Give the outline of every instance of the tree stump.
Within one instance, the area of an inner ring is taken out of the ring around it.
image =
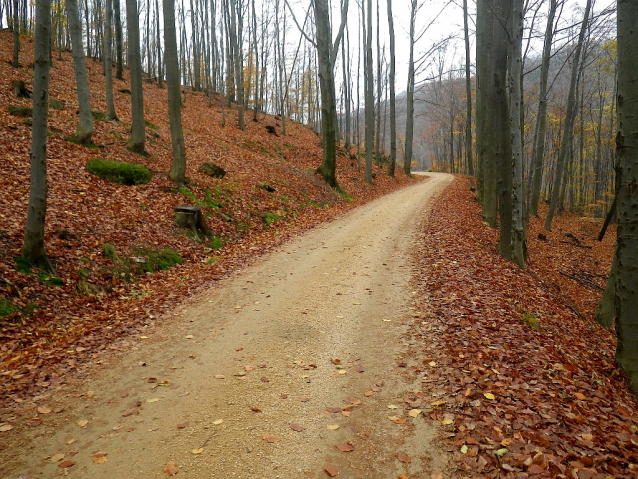
[[[204,236],[209,237],[213,235],[206,223],[200,207],[188,205],[181,205],[174,208],[175,213],[174,220],[175,225],[181,228],[190,229],[197,238],[200,239],[199,232]]]
[[[14,91],[14,96],[18,98],[31,98],[31,93],[26,86],[25,82],[21,81],[14,80],[12,83]]]

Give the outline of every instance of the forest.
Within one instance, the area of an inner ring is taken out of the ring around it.
[[[457,178],[436,206],[448,216],[434,219],[416,249],[437,262],[418,264],[416,299],[449,320],[448,326],[409,327],[407,334],[426,345],[424,329],[452,339],[445,347],[439,338],[421,352],[423,364],[447,366],[448,376],[422,380],[460,397],[469,384],[452,415],[433,395],[426,417],[450,428],[447,440],[461,448],[461,471],[493,477],[632,477],[638,446],[634,397],[638,376],[637,187],[635,104],[638,65],[632,56],[638,12],[630,0],[478,0],[474,2],[351,0],[121,0],[1,0],[2,96],[3,191],[0,198],[7,211],[0,216],[0,309],[2,373],[9,381],[1,397],[0,434],[14,429],[13,406],[63,383],[65,374],[86,368],[118,341],[140,334],[181,302],[317,226],[384,195],[427,180],[413,173],[425,171],[455,174]],[[468,326],[466,317],[479,303],[509,326],[527,324],[521,349],[530,349],[544,400],[529,399],[524,391],[538,379],[499,372],[509,353],[484,351],[513,339],[493,324]],[[435,266],[451,264],[442,252],[466,257],[472,268],[445,277]],[[495,399],[494,392],[506,399],[501,405],[507,422],[494,422],[495,412],[480,401]],[[495,363],[487,370],[463,360],[467,349]],[[448,281],[467,294],[454,303],[442,296]],[[610,415],[613,428],[589,423],[594,411]],[[561,339],[561,318],[585,331]],[[553,352],[533,345],[543,335],[558,344]],[[562,349],[562,340],[579,342],[570,353]],[[501,256],[477,265],[485,251]],[[546,312],[532,311],[535,293]],[[406,404],[426,401],[415,390]],[[551,402],[561,400],[560,413],[551,412]],[[556,448],[557,437],[574,447]],[[504,410],[524,415],[518,423]],[[484,438],[474,445],[473,428]],[[508,299],[493,296],[498,288]]]

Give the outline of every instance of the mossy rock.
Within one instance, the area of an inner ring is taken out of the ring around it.
[[[7,108],[10,115],[21,117],[30,118],[33,116],[33,110],[32,108],[16,106],[11,106]]]
[[[213,163],[208,162],[201,165],[198,169],[198,171],[214,178],[221,179],[226,175],[226,171],[222,167],[217,165]]]
[[[91,159],[87,164],[86,168],[91,173],[99,177],[111,182],[129,186],[146,184],[152,179],[152,173],[144,166],[134,163],[114,161],[98,159]]]

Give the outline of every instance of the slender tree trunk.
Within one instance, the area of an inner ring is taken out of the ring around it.
[[[120,0],[113,0],[114,13],[115,25],[115,34],[116,56],[116,78],[119,80],[123,80],[123,37],[121,19]]]
[[[411,173],[411,168],[413,147],[414,125],[414,101],[415,79],[414,54],[415,30],[415,26],[417,7],[417,0],[411,0],[411,7],[409,36],[409,53],[408,76],[408,81],[406,91],[406,110],[407,115],[406,124],[405,144],[404,165],[404,173],[409,176]]]
[[[638,392],[638,313],[638,233],[638,58],[635,50],[638,43],[638,3],[631,0],[619,0],[617,4],[618,26],[618,121],[619,129],[616,140],[618,163],[618,201],[617,205],[618,235],[616,255],[617,259],[617,270],[615,300],[615,306],[617,341],[616,360],[628,375],[634,390]]]
[[[527,252],[524,221],[523,156],[523,146],[522,137],[523,125],[521,124],[522,96],[521,86],[522,68],[523,4],[523,0],[511,0],[511,31],[509,37],[511,41],[511,56],[509,64],[510,113],[511,135],[511,148],[512,152],[511,159],[512,185],[511,193],[512,209],[510,259],[521,268],[525,267]]]
[[[364,178],[367,183],[372,184],[372,158],[374,145],[373,141],[374,137],[375,120],[374,115],[374,80],[373,75],[372,52],[372,0],[367,0],[367,3],[365,15],[366,19],[365,26],[365,69],[364,73],[365,91],[365,147],[366,153],[365,174]]]
[[[13,32],[13,47],[12,68],[19,68],[20,37],[20,26],[19,15],[18,0],[14,0],[14,7],[12,28]]]
[[[379,0],[376,0],[376,17],[377,63],[376,94],[376,117],[375,140],[375,160],[377,165],[381,167],[381,163],[383,155],[380,148],[381,142],[381,110],[382,88],[382,79],[381,75],[382,69],[381,53],[380,34],[380,17]]]
[[[577,81],[580,68],[581,53],[589,21],[589,15],[591,7],[591,0],[587,0],[584,16],[581,26],[578,42],[575,49],[572,68],[566,115],[562,141],[556,171],[553,190],[551,195],[550,204],[544,227],[547,230],[551,230],[552,221],[560,197],[562,186],[566,180],[565,177],[567,159],[570,152],[573,135],[573,128],[575,119],[576,103],[576,93]]]
[[[35,30],[34,49],[35,47],[34,63],[33,114],[31,156],[31,170],[29,196],[24,241],[21,254],[23,259],[31,264],[53,272],[53,268],[46,255],[45,250],[44,234],[47,204],[47,165],[46,161],[47,145],[47,126],[49,97],[48,92],[50,65],[51,25],[51,8],[50,0],[38,0],[36,7]]]
[[[160,31],[159,8],[158,1],[160,0],[155,0],[155,8],[156,12],[158,12],[155,19],[156,23],[156,28],[157,58],[158,84],[158,88],[163,88],[163,81],[164,83],[163,74],[164,76],[163,67],[163,59],[161,46]]]
[[[474,176],[474,166],[472,142],[472,95],[471,72],[470,44],[469,37],[467,0],[463,0],[464,29],[465,51],[466,94],[466,113],[465,136],[466,160],[468,168],[468,173],[470,176]]]
[[[175,21],[175,11],[174,0],[163,0],[164,26],[166,70],[167,76],[168,105],[173,157],[169,177],[179,185],[185,184],[186,158],[181,112],[180,74],[179,67]]]
[[[106,92],[106,115],[107,119],[112,121],[118,119],[115,110],[113,94],[113,72],[112,49],[112,0],[106,0],[106,15],[105,22],[104,49],[105,86]]]
[[[396,105],[396,92],[395,81],[396,71],[395,48],[396,50],[395,41],[394,22],[392,8],[392,0],[387,0],[387,10],[389,31],[390,51],[390,67],[389,78],[390,100],[390,161],[388,169],[389,176],[394,177],[397,153],[397,146]]]
[[[244,109],[243,67],[243,62],[240,51],[240,44],[238,39],[239,31],[238,13],[233,0],[230,0],[230,37],[233,53],[234,74],[235,82],[235,89],[237,96],[236,100],[238,111],[238,125],[241,130],[245,130]]]
[[[137,4],[137,0],[126,0],[127,29],[128,37],[128,59],[130,74],[132,110],[131,136],[126,148],[136,153],[145,155],[145,128],[142,75],[140,48],[139,21]]]
[[[80,19],[77,0],[67,0],[66,3],[67,14],[72,43],[74,67],[79,108],[79,119],[75,137],[77,142],[83,144],[90,144],[93,131],[93,121],[90,102],[89,86],[82,40],[82,27]]]

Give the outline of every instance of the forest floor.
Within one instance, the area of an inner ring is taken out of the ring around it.
[[[262,115],[243,132],[236,128],[236,113],[227,109],[224,128],[218,98],[210,108],[204,94],[187,92],[184,119],[191,185],[178,191],[167,177],[170,152],[165,90],[145,84],[149,159],[125,150],[129,109],[125,82],[116,82],[119,122],[96,121],[95,151],[65,141],[74,132],[77,108],[69,53],[52,70],[51,96],[64,104],[50,116],[47,250],[57,269],[56,277],[29,270],[14,259],[19,255],[26,208],[30,128],[24,118],[8,115],[7,106],[29,106],[30,101],[12,98],[11,79],[32,83],[27,53],[19,70],[9,67],[10,38],[6,31],[0,32],[0,132],[2,172],[0,231],[0,460],[0,477],[72,475],[111,478],[132,445],[143,447],[133,462],[153,469],[151,475],[134,470],[127,477],[160,477],[172,474],[213,477],[327,477],[335,466],[341,477],[370,477],[374,468],[402,478],[481,477],[635,477],[638,460],[638,406],[613,360],[614,335],[594,323],[593,316],[608,274],[614,239],[611,231],[602,243],[594,241],[601,222],[572,215],[559,216],[548,234],[534,217],[529,230],[529,268],[523,272],[498,256],[496,232],[483,224],[467,179],[458,178],[434,204],[424,201],[436,214],[412,217],[420,232],[380,232],[387,219],[419,200],[405,191],[425,191],[432,178],[395,193],[403,201],[374,214],[374,204],[344,212],[414,181],[400,175],[395,181],[376,168],[375,187],[363,183],[356,159],[339,152],[339,181],[350,197],[335,195],[313,172],[322,157],[319,139],[310,129],[290,123],[284,138],[279,119]],[[136,161],[155,172],[149,185],[131,187],[112,185],[89,174],[84,167],[91,157]],[[172,228],[173,207],[180,204],[201,205],[216,237],[205,243]],[[367,217],[366,236],[341,237],[332,222],[304,236],[306,231],[333,218]],[[334,302],[308,298],[313,257],[323,250],[337,254],[316,265],[324,281],[314,281],[320,298],[337,297],[345,313],[321,308]],[[179,254],[182,264],[151,272],[135,267],[169,249]],[[89,61],[93,108],[104,112],[101,65]],[[357,261],[372,251],[380,285],[398,288],[379,301],[380,288]],[[290,320],[270,328],[258,311],[279,301]],[[229,172],[223,180],[210,179],[196,170],[204,161],[215,161]],[[295,293],[296,303],[272,297],[269,280]],[[219,455],[212,454],[220,436],[227,440]],[[297,459],[297,464],[278,462],[280,453]],[[155,451],[167,451],[167,436],[176,446],[161,458]],[[266,133],[266,125],[275,127],[280,137]]]

